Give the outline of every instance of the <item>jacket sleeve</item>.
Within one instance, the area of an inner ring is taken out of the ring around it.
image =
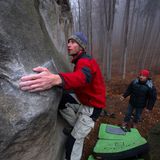
[[[149,91],[149,95],[147,105],[146,107],[148,110],[152,110],[157,98],[157,92],[155,87],[153,86],[151,90]]]
[[[123,97],[125,98],[131,94],[132,90],[133,80],[129,85],[126,91],[124,92]]]
[[[90,64],[82,60],[80,62],[78,61],[76,65],[75,71],[66,73],[59,73],[60,77],[61,76],[63,83],[63,88],[67,90],[72,89],[73,89],[85,86],[86,84],[91,82],[93,74],[92,71]]]

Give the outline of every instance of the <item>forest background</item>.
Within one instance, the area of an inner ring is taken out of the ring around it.
[[[72,11],[73,15],[74,25],[74,31],[82,31],[87,35],[89,43],[88,44],[88,52],[92,54],[97,60],[107,80],[110,80],[114,75],[118,75],[125,79],[127,73],[133,74],[137,74],[141,68],[145,68],[149,69],[152,74],[156,74],[160,72],[160,53],[159,49],[160,39],[160,0],[71,0]]]

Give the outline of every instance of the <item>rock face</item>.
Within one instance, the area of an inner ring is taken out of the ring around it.
[[[27,74],[34,74],[31,69],[37,66],[44,66],[49,68],[53,72],[63,71],[67,69],[67,65],[65,68],[64,58],[57,51],[65,51],[64,43],[68,35],[71,31],[71,24],[72,20],[68,0],[57,1],[59,0],[1,0],[0,3],[0,160],[59,160],[63,159],[65,137],[63,136],[62,131],[65,122],[57,116],[57,110],[63,89],[56,87],[47,91],[36,93],[30,93],[21,91],[18,85],[20,77]],[[58,44],[54,42],[57,40]]]
[[[152,128],[149,134],[148,140],[150,145],[150,159],[153,160],[159,160],[160,154],[159,150],[160,148],[160,123],[159,123],[153,128]]]

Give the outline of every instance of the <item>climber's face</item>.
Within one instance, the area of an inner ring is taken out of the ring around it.
[[[68,51],[69,55],[73,56],[74,55],[78,53],[78,52],[82,50],[82,46],[81,48],[80,46],[75,40],[71,39],[68,41]]]

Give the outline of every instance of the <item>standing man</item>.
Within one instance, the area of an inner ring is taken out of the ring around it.
[[[127,112],[124,118],[124,122],[123,127],[127,126],[130,121],[133,111],[135,110],[135,113],[133,121],[133,127],[136,127],[136,124],[140,121],[142,112],[143,112],[143,109],[146,108],[145,111],[148,112],[152,109],[155,103],[157,95],[156,90],[156,89],[153,85],[153,83],[151,79],[149,77],[149,71],[144,69],[145,70],[141,70],[137,79],[133,80],[128,87],[126,91],[121,97],[120,99],[123,101],[126,97],[130,96]]]
[[[75,101],[72,96],[68,94],[63,94],[59,109],[61,114],[73,128],[73,129],[69,135],[66,144],[66,160],[80,160],[82,155],[83,147],[83,143],[85,138],[90,132],[93,127],[96,120],[99,116],[102,110],[105,106],[106,100],[106,93],[104,80],[101,73],[100,69],[96,61],[91,56],[86,53],[87,42],[87,38],[81,32],[77,32],[71,36],[68,40],[68,54],[73,57],[71,62],[75,65],[73,72],[65,73],[54,74],[50,72],[47,68],[39,67],[32,69],[39,74],[25,76],[21,78],[20,86],[22,90],[26,90],[30,92],[44,91],[53,87],[54,86],[62,86],[64,90],[74,90],[76,96],[79,102]]]

